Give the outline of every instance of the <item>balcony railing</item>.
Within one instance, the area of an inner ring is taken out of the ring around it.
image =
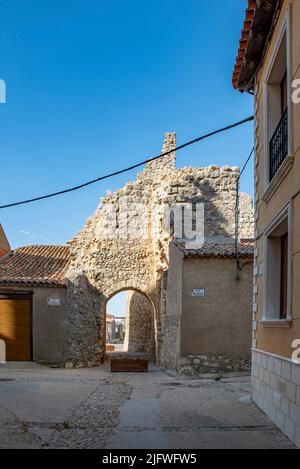
[[[288,113],[286,108],[282,115],[281,119],[278,125],[270,142],[270,180],[272,180],[275,175],[288,154]]]

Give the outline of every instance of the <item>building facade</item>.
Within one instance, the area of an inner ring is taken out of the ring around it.
[[[180,374],[193,375],[208,373],[224,373],[250,370],[251,352],[252,282],[253,258],[253,243],[240,243],[238,247],[241,268],[237,274],[236,250],[234,243],[222,244],[206,243],[199,249],[187,249],[186,244],[173,241],[170,245],[168,278],[166,292],[166,302],[165,313],[162,317],[163,330],[168,331],[163,342],[161,356],[161,363],[163,367],[176,369]]]
[[[63,362],[67,360],[68,348],[68,282],[65,275],[69,265],[69,249],[65,246],[26,246],[12,251],[0,260],[0,339],[4,345],[4,356],[2,361],[36,361],[48,363]]]
[[[255,118],[255,229],[253,328],[252,346],[253,352],[252,382],[254,400],[295,444],[300,448],[300,238],[300,22],[300,0],[249,0],[233,77],[233,84],[236,89],[254,94]]]

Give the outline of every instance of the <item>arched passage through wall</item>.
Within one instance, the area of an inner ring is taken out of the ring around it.
[[[126,286],[118,289],[105,298],[103,305],[103,337],[105,337],[106,353],[119,352],[126,353],[126,352],[139,354],[142,353],[154,357],[155,353],[155,305],[150,295],[138,288]],[[122,310],[118,309],[119,301],[114,301],[114,310],[110,305],[111,300],[114,300],[122,293],[126,293],[126,297],[122,299]]]

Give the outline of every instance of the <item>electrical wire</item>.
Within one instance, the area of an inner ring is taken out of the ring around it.
[[[227,131],[244,124],[250,122],[254,120],[254,115],[243,120],[219,129],[209,133],[196,138],[181,145],[171,150],[165,152],[159,155],[155,156],[133,165],[128,167],[97,178],[86,182],[82,184],[62,190],[44,195],[11,203],[6,204],[0,206],[0,209],[4,209],[27,204],[42,200],[48,199],[54,197],[79,190],[83,188],[96,183],[103,180],[111,178],[137,168],[144,165],[148,163],[156,160],[187,147],[191,145],[223,132]]]
[[[240,273],[246,263],[242,266],[240,264],[239,251],[238,247],[239,239],[239,195],[240,179],[246,168],[251,159],[254,152],[254,147],[253,147],[241,170],[239,175],[236,181],[236,194],[235,215],[235,254],[236,258],[237,274],[237,279],[238,281],[240,277]]]

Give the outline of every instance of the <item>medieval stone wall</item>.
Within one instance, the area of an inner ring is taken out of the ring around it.
[[[157,360],[159,361],[161,340],[163,335],[161,327],[161,298],[162,292],[161,281],[163,274],[168,268],[168,246],[172,235],[172,229],[166,229],[165,220],[170,206],[177,205],[204,203],[204,232],[206,240],[224,241],[233,240],[235,229],[235,205],[236,183],[239,173],[238,168],[212,166],[207,168],[190,168],[176,169],[174,152],[163,158],[149,163],[133,182],[102,199],[96,212],[87,222],[80,233],[69,243],[71,252],[71,269],[74,275],[85,276],[89,284],[99,292],[101,303],[97,328],[101,322],[100,338],[97,333],[93,333],[88,345],[91,355],[97,350],[104,355],[105,347],[104,323],[106,303],[115,293],[127,289],[134,289],[147,295],[152,301],[155,307],[154,318],[154,328]],[[251,198],[246,195],[241,195],[242,207],[240,237],[251,238],[253,234],[253,219]],[[163,152],[173,150],[176,145],[175,133],[166,133]],[[72,298],[75,324],[77,315],[82,315],[85,310],[82,304],[76,306],[76,294]],[[86,351],[82,354],[85,361]]]
[[[185,355],[184,357],[180,357],[175,365],[175,367],[179,374],[190,376],[195,376],[208,373],[211,374],[220,374],[234,372],[250,372],[251,366],[249,357],[236,357],[220,355],[204,354],[199,355]]]
[[[89,282],[85,275],[70,270],[68,274],[67,296],[68,298],[68,310],[67,314],[68,330],[68,336],[65,359],[66,365],[70,367],[93,366],[100,363],[102,354],[102,350],[100,346],[102,334],[103,319],[100,314],[101,308],[101,299],[98,292]]]

